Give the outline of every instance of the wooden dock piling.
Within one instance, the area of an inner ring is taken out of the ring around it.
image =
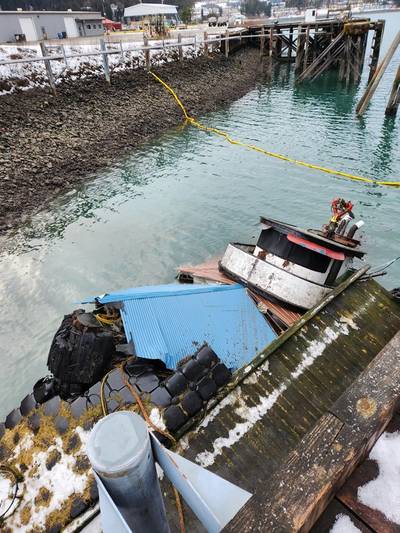
[[[151,66],[150,53],[150,51],[148,47],[149,45],[149,41],[147,37],[147,36],[144,35],[143,38],[143,43],[145,48],[144,52],[145,60],[145,68],[148,70],[150,70]]]
[[[379,20],[374,30],[374,34],[373,39],[371,50],[372,50],[370,58],[371,59],[370,66],[370,70],[369,74],[368,83],[370,82],[374,75],[376,71],[378,64],[380,52],[380,48],[385,25],[385,21]]]
[[[397,71],[393,84],[391,92],[387,106],[385,112],[386,116],[395,116],[397,112],[399,106],[400,100],[400,66],[399,64]]]
[[[380,64],[377,68],[373,77],[370,81],[366,90],[359,102],[356,109],[356,112],[358,116],[362,115],[366,109],[370,101],[378,86],[380,81],[390,62],[397,48],[400,44],[400,30],[395,37],[388,50],[384,58]]]
[[[368,19],[362,18],[345,21],[337,19],[310,23],[287,22],[272,24],[247,25],[250,34],[265,36],[265,52],[275,60],[285,62],[295,62],[295,69],[299,83],[306,80],[312,81],[330,68],[338,68],[339,78],[347,84],[356,83],[360,80],[364,62],[369,32],[373,31],[375,37],[371,65],[372,71],[379,54],[384,25],[384,21],[372,21]],[[262,37],[260,37],[260,50],[262,47]]]

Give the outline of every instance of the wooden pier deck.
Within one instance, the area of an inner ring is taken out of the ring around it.
[[[384,20],[373,21],[368,18],[357,18],[348,20],[332,19],[318,20],[314,22],[296,21],[279,22],[274,24],[266,21],[249,21],[246,26],[249,33],[254,36],[254,44],[259,46],[261,56],[268,56],[272,59],[283,62],[294,62],[297,76],[297,83],[314,80],[327,70],[331,68],[337,68],[340,80],[348,84],[352,82],[357,83],[360,79],[363,68],[369,32],[372,32],[373,36],[369,69],[369,79],[371,79],[377,69],[381,43],[385,24]]]
[[[306,313],[299,322],[274,341],[230,387],[230,391],[199,424],[181,439],[182,454],[252,493],[253,497],[227,527],[226,531],[309,531],[341,485],[367,453],[392,416],[394,401],[400,397],[399,382],[400,369],[398,364],[400,335],[388,356],[383,350],[400,329],[400,307],[375,280],[359,281],[360,271],[341,285],[317,308]],[[186,509],[187,531],[204,531],[197,519]],[[173,531],[178,529],[176,510],[170,494],[168,512]],[[382,378],[382,394],[377,389]],[[355,414],[353,402],[358,406]],[[336,505],[342,504],[338,496]],[[397,378],[397,388],[392,385]]]

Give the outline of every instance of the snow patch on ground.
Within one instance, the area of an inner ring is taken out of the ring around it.
[[[342,514],[338,514],[335,521],[334,526],[330,529],[330,533],[359,533],[361,530],[355,526],[349,516]]]
[[[48,80],[44,63],[40,61],[29,63],[20,63],[8,65],[1,65],[1,61],[42,58],[40,46],[34,44],[29,46],[7,45],[0,45],[0,95],[9,94],[16,91],[48,87]],[[85,54],[90,54],[101,51],[100,44],[77,45],[65,44],[47,46],[47,53],[51,56],[59,56],[63,58],[51,61],[51,66],[56,84],[60,84],[67,80],[73,81],[93,76],[98,77],[104,77],[103,56],[99,55],[79,57],[67,57]],[[121,53],[120,43],[107,43],[106,49],[117,53],[108,55],[109,68],[112,73],[134,68],[141,68],[145,66],[144,52],[140,49],[143,44],[142,42],[123,42],[123,53]],[[168,47],[164,49],[162,41],[150,41],[148,45],[160,47],[150,51],[151,65],[158,66],[164,63],[178,60],[178,47]],[[201,39],[197,39],[196,46],[192,45],[183,47],[183,57],[195,57],[201,53],[199,46]],[[192,43],[194,39],[184,38],[183,43]],[[177,41],[165,40],[164,44],[175,44]],[[67,58],[64,59],[63,47]]]
[[[375,444],[369,456],[370,459],[374,460],[378,463],[379,471],[378,477],[358,489],[358,498],[361,503],[384,514],[388,520],[400,525],[400,431],[392,433],[386,432],[382,434]]]
[[[72,470],[76,464],[75,456],[64,452],[62,437],[57,437],[54,444],[45,451],[38,452],[32,456],[32,461],[24,475],[27,482],[23,484],[22,499],[19,509],[23,509],[25,505],[31,505],[30,523],[24,526],[20,521],[19,510],[7,520],[7,525],[14,530],[24,533],[32,530],[32,523],[39,530],[45,530],[46,520],[50,513],[61,508],[69,497],[75,493],[83,493],[88,483],[89,473],[79,474]],[[48,506],[32,505],[42,488],[47,489],[51,495]],[[83,450],[91,433],[78,426],[75,430],[81,440]],[[46,465],[49,454],[54,451],[58,451],[60,455],[59,461],[49,470]]]
[[[12,480],[4,474],[0,472],[0,516],[7,511],[8,507],[11,505],[13,497],[14,492],[14,488]],[[11,507],[9,511],[11,514]]]
[[[164,421],[162,417],[161,411],[156,407],[154,407],[151,411],[149,417],[152,423],[158,428],[165,431],[166,430],[166,426]]]

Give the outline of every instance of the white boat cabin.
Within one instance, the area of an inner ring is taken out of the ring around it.
[[[354,257],[361,257],[365,254],[359,248],[359,241],[336,233],[329,238],[320,230],[306,230],[271,219],[261,218],[262,229],[256,245],[229,243],[219,267],[231,277],[259,291],[298,308],[309,309],[318,303],[324,296],[330,292],[338,276],[348,270]]]

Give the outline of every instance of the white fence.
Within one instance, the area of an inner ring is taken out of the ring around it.
[[[46,46],[42,41],[40,44],[41,56],[27,58],[4,60],[0,61],[0,77],[2,66],[10,65],[43,63],[45,67],[47,78],[53,94],[56,94],[56,77],[51,66],[53,61],[63,61],[65,65],[64,70],[68,67],[68,62],[77,58],[81,58],[100,57],[105,79],[110,83],[111,79],[109,59],[110,55],[120,55],[122,62],[128,53],[134,52],[143,54],[145,67],[149,71],[151,67],[151,51],[166,51],[175,48],[178,52],[178,58],[181,62],[184,58],[184,48],[189,47],[195,50],[201,49],[206,56],[211,52],[220,48],[223,42],[224,53],[228,58],[230,50],[229,42],[234,40],[240,43],[245,39],[254,38],[254,35],[242,34],[242,31],[233,34],[228,31],[224,35],[208,37],[207,32],[204,33],[204,38],[200,40],[196,36],[182,40],[182,36],[179,33],[177,41],[159,41],[153,44],[149,44],[148,38],[144,38],[143,45],[128,49],[124,47],[127,43],[122,41],[115,43],[107,43],[114,48],[108,49],[104,39],[99,39],[100,50],[91,52],[87,51],[82,53],[67,53],[66,48],[63,44]],[[61,53],[50,53],[59,50]]]

